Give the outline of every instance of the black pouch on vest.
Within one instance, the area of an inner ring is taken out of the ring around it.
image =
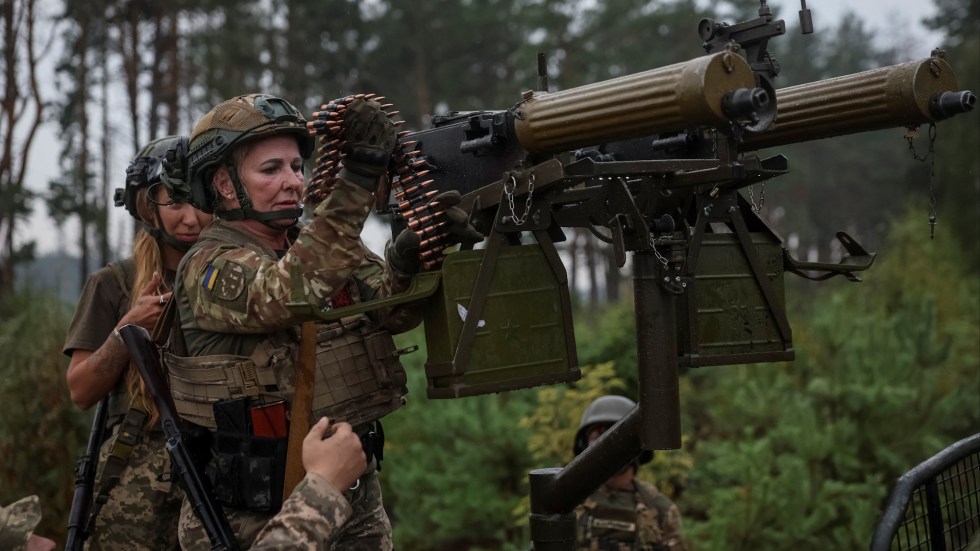
[[[245,509],[258,512],[274,513],[281,509],[287,439],[283,438],[253,436],[240,430],[250,430],[249,399],[234,399],[215,403],[214,409],[218,429],[213,438],[213,460],[208,464],[207,474],[213,485],[216,499],[223,504],[235,509]]]

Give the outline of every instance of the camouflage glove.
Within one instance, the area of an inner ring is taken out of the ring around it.
[[[473,226],[470,220],[470,213],[458,206],[461,202],[461,194],[455,190],[450,190],[437,195],[429,202],[433,211],[444,211],[445,216],[449,223],[444,231],[448,234],[450,244],[461,243],[476,243],[482,241],[485,236]]]
[[[345,109],[343,117],[345,143],[342,150],[346,155],[343,160],[343,168],[340,172],[339,176],[350,181],[371,192],[377,190],[379,177],[386,173],[392,153],[397,141],[397,132],[393,123],[377,101],[360,99],[354,99]]]
[[[393,242],[389,244],[386,255],[388,264],[403,277],[411,277],[418,273],[421,266],[421,261],[419,255],[421,237],[415,232],[407,228],[402,230]]]

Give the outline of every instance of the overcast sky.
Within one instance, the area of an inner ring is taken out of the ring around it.
[[[805,3],[811,11],[816,32],[827,32],[836,27],[845,14],[852,13],[865,22],[876,35],[883,46],[895,47],[907,59],[925,58],[933,48],[939,46],[940,37],[927,31],[921,24],[922,19],[934,15],[935,10],[931,0],[810,0]],[[32,238],[38,242],[38,253],[43,254],[64,248],[73,253],[78,249],[74,243],[74,229],[71,224],[60,232],[47,216],[45,206],[39,200],[35,203],[34,214],[26,223],[21,223],[17,235],[18,243]],[[60,145],[55,138],[56,122],[49,122],[40,132],[34,143],[27,176],[28,186],[39,192],[47,189],[47,182],[57,175],[57,161]],[[110,234],[112,243],[128,248],[128,237],[132,221],[122,209],[113,209]],[[769,0],[769,4],[778,17],[786,20],[791,28],[798,26],[799,0]],[[379,253],[387,237],[384,232],[378,231],[379,225],[370,225],[365,236],[369,246]],[[133,152],[117,150],[117,158],[113,162],[113,170],[120,175],[119,182],[121,186],[128,157]],[[53,82],[53,60],[47,59],[47,74],[42,76],[44,81]]]

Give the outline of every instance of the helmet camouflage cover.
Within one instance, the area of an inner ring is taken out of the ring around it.
[[[314,148],[314,139],[308,133],[305,120],[298,110],[288,102],[280,98],[264,94],[250,94],[233,98],[220,103],[199,120],[190,137],[189,146],[184,159],[178,152],[166,164],[172,196],[178,200],[190,203],[206,213],[214,213],[215,200],[211,179],[214,172],[221,164],[229,159],[233,150],[242,143],[281,134],[292,134],[297,138],[301,156],[305,159],[309,158]]]
[[[181,140],[187,139],[180,136],[167,136],[150,142],[138,151],[127,168],[125,188],[116,188],[113,198],[115,206],[124,206],[131,215],[138,220],[140,219],[137,204],[137,196],[139,191],[150,187],[160,182],[163,171],[163,163],[165,154]]]

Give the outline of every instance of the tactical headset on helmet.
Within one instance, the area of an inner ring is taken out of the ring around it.
[[[176,179],[175,198],[188,202],[206,213],[214,213],[217,202],[212,183],[214,172],[222,165],[228,167],[241,207],[233,212],[224,212],[220,215],[228,220],[248,218],[264,221],[287,218],[298,218],[302,213],[301,208],[261,213],[254,210],[234,167],[230,162],[233,150],[243,143],[282,134],[292,134],[297,139],[301,156],[305,159],[309,158],[314,148],[314,138],[308,133],[305,120],[298,110],[285,100],[274,96],[262,94],[251,94],[236,97],[218,104],[197,123],[191,135],[185,157],[175,153],[173,162],[168,160],[166,171]]]
[[[614,424],[624,417],[637,405],[634,401],[626,397],[615,395],[606,395],[598,398],[591,402],[584,411],[581,417],[580,423],[573,442],[573,451],[577,456],[588,447],[588,430],[591,425],[598,424]],[[640,463],[649,462],[652,458],[652,451],[642,451],[638,458]]]

